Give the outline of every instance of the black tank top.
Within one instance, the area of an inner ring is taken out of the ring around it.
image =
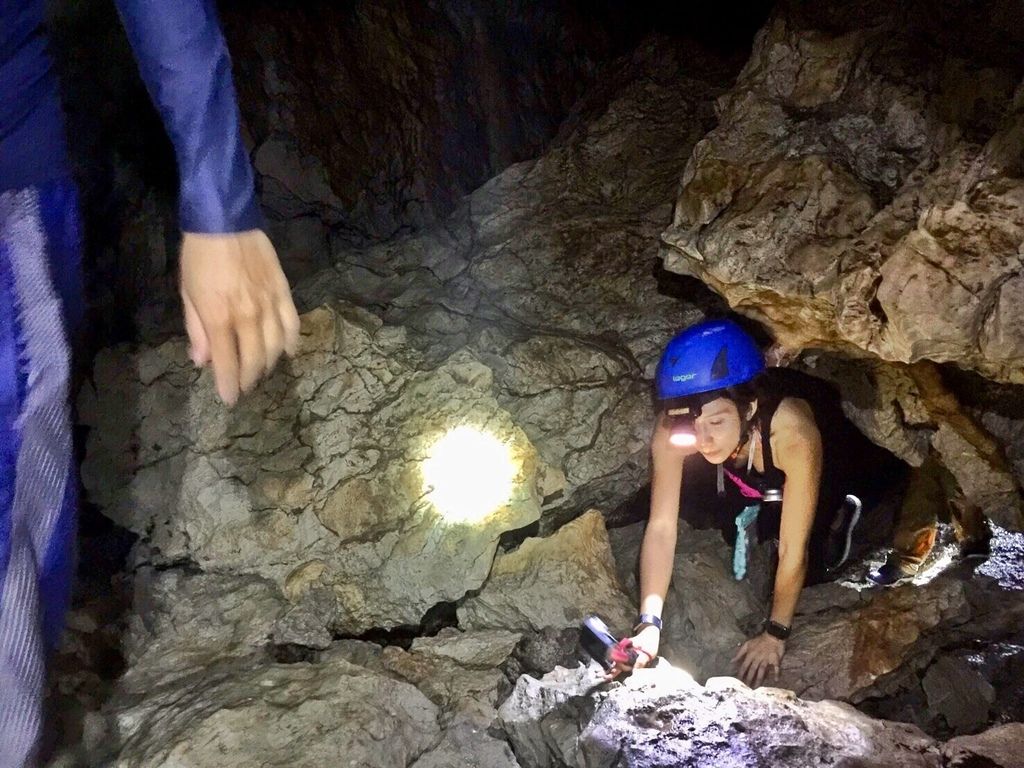
[[[771,446],[771,422],[782,400],[790,397],[805,400],[811,410],[822,441],[822,472],[814,521],[810,537],[812,550],[827,538],[829,529],[848,494],[856,495],[866,508],[874,507],[901,472],[901,463],[890,453],[872,442],[858,430],[843,413],[838,391],[829,383],[793,369],[772,367],[765,372],[759,386],[758,408],[755,420],[761,433],[764,471],[761,475],[752,475],[748,482],[762,489],[784,489],[785,475],[774,463]],[[758,521],[759,535],[763,540],[778,538],[781,518],[781,503],[765,503]]]

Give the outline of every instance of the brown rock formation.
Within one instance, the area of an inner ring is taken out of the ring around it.
[[[718,102],[720,125],[699,143],[686,170],[672,226],[664,233],[666,267],[701,279],[721,293],[732,306],[767,323],[783,345],[793,348],[829,348],[875,355],[887,360],[953,362],[999,381],[1024,383],[1024,326],[1018,306],[1024,290],[1024,184],[1021,180],[1024,99],[1020,5],[996,0],[952,20],[955,4],[914,3],[894,10],[872,1],[842,8],[784,3],[756,41],[752,56],[732,91]]]

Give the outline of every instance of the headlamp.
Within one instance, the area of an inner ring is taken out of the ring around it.
[[[669,419],[669,427],[670,433],[669,440],[672,445],[678,447],[693,447],[697,444],[697,440],[694,422],[694,417],[689,407],[668,408],[665,413]]]

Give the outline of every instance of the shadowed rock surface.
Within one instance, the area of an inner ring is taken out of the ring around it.
[[[563,522],[593,506],[611,510],[646,480],[646,444],[650,420],[648,383],[663,345],[678,328],[701,317],[697,306],[661,294],[654,272],[657,262],[657,234],[670,214],[672,197],[687,154],[708,125],[710,100],[720,92],[716,71],[706,81],[692,78],[693,64],[684,46],[662,39],[652,40],[610,71],[606,82],[581,102],[555,146],[539,159],[515,165],[471,194],[445,224],[425,233],[366,249],[338,248],[336,268],[297,286],[296,296],[309,309],[338,296],[378,311],[386,322],[402,325],[430,361],[465,345],[494,369],[497,401],[515,417],[546,462],[565,474],[565,488],[545,506],[556,508],[555,522]]]
[[[432,747],[440,734],[436,708],[418,689],[341,660],[289,665],[260,664],[247,661],[202,668],[171,686],[148,687],[136,692],[134,706],[125,702],[117,717],[118,734],[123,741],[113,765],[126,768],[179,765],[208,766],[324,766],[342,756],[356,764],[384,768],[408,764]]]
[[[226,4],[226,33],[233,47],[240,92],[254,142],[256,166],[262,177],[264,202],[281,221],[315,214],[343,237],[380,239],[445,218],[461,197],[512,163],[534,156],[550,138],[603,63],[634,46],[642,22],[605,3],[585,12],[571,4],[507,3],[498,8],[487,4],[433,0],[411,5],[398,2],[354,2],[336,13],[314,2],[283,8],[264,3]]]

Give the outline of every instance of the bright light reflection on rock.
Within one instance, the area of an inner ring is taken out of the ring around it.
[[[992,533],[991,556],[977,567],[977,573],[996,580],[1003,589],[1018,591],[1024,591],[1024,533],[1009,531],[995,524],[991,524]]]
[[[950,567],[956,558],[957,548],[954,543],[936,547],[926,566],[919,571],[913,579],[913,583],[918,586],[922,586],[930,582]]]
[[[423,477],[427,498],[447,521],[458,523],[473,523],[480,522],[508,502],[518,469],[508,446],[492,435],[468,426],[461,426],[451,430],[438,440],[428,451],[429,457],[423,464]]]
[[[650,668],[642,668],[633,672],[637,684],[649,684],[653,680],[658,687],[688,690],[701,687],[695,680],[692,674],[684,668],[672,665],[666,658],[661,657],[655,666]]]

